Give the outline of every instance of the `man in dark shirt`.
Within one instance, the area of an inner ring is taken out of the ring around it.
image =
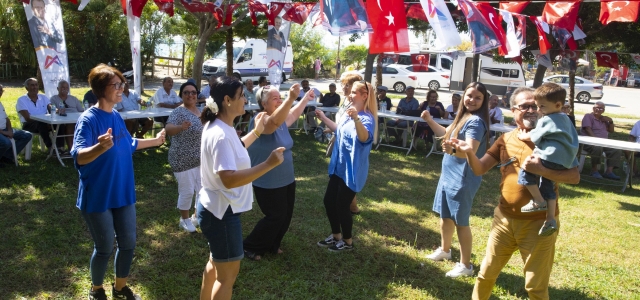
[[[390,111],[393,106],[390,98],[386,96],[388,89],[386,86],[378,86],[377,89],[378,110],[379,111],[380,111],[384,109],[386,111]]]
[[[95,105],[98,101],[97,97],[95,95],[92,91],[91,88],[84,96],[83,103],[87,103],[91,106]],[[86,110],[86,107],[85,108]]]
[[[418,110],[419,104],[418,100],[414,96],[415,87],[409,86],[406,89],[406,97],[401,99],[399,102],[396,110],[397,114],[401,114],[405,115],[412,111]],[[388,128],[388,136],[394,136],[396,145],[400,143],[399,135],[407,128],[407,121],[402,120],[395,118],[387,120],[386,124]],[[409,126],[411,126],[413,122],[409,122]],[[398,130],[394,129],[398,127]]]

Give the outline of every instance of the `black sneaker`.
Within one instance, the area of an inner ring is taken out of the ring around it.
[[[108,299],[103,288],[101,288],[97,290],[92,290],[90,287],[90,291],[88,297],[89,300],[106,300]]]
[[[328,251],[337,252],[341,252],[351,250],[353,250],[353,242],[351,245],[345,244],[347,243],[343,241],[345,240],[340,240],[334,245],[328,248],[330,250]]]
[[[318,242],[317,245],[321,247],[328,247],[333,246],[340,241],[336,239],[332,236],[334,235],[332,234],[327,237],[327,238],[323,240]]]
[[[112,299],[123,300],[141,300],[142,298],[138,295],[133,293],[131,289],[127,286],[125,286],[120,290],[122,291],[116,291],[114,285],[112,285]]]

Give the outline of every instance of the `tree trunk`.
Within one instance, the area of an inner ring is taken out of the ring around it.
[[[196,81],[196,84],[200,90],[200,88],[202,77],[202,70],[204,59],[204,55],[206,48],[206,44],[208,39],[212,34],[207,35],[201,34],[196,49],[193,60],[193,65],[191,77]]]
[[[475,54],[473,55],[472,66],[472,82],[477,82],[479,77],[478,74],[479,74],[480,60],[479,54]]]
[[[375,87],[381,86],[382,84],[382,66],[381,55],[378,55],[377,61],[376,76],[376,82]]]
[[[229,28],[227,31],[226,38],[226,44],[225,42],[226,50],[227,62],[226,75],[230,77],[233,75],[233,65],[234,61],[233,52],[233,28]]]
[[[536,73],[534,77],[533,87],[536,88],[540,86],[544,77],[547,67],[542,65],[538,64],[538,69],[537,67]]]
[[[377,55],[378,54],[368,54],[366,59],[365,72],[364,76],[365,74],[364,80],[371,83],[372,79],[373,64]]]

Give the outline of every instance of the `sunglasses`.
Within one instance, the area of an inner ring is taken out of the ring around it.
[[[530,110],[528,109],[534,109],[532,110],[537,111],[538,107],[537,105],[533,104],[531,105],[518,105],[517,107],[519,110],[525,112]]]
[[[183,91],[183,94],[187,96],[193,95],[197,95],[199,93],[196,91]]]
[[[365,80],[363,80],[361,81],[358,82],[364,84],[364,85],[366,89],[367,95],[369,92],[369,91],[367,83]]]

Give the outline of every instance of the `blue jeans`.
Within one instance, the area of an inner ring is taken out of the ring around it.
[[[136,214],[135,203],[124,207],[109,209],[106,211],[98,213],[87,213],[83,211],[82,215],[85,220],[94,242],[94,250],[91,258],[90,265],[91,278],[93,286],[99,286],[103,284],[106,268],[113,249],[114,238],[117,242],[117,248],[114,265],[115,273],[117,278],[125,278],[129,276],[130,267],[132,262],[134,249],[136,245]]]
[[[542,196],[545,200],[557,200],[557,196],[554,190],[554,182],[548,179],[532,173],[524,171],[524,169],[521,169],[518,178],[518,184],[527,186],[528,185],[539,185],[539,189]],[[548,169],[557,170],[568,170],[562,165],[558,164],[545,160],[541,160],[542,165]]]
[[[209,245],[212,261],[217,262],[232,262],[244,259],[243,239],[240,218],[241,213],[233,213],[231,206],[228,207],[222,219],[218,219],[199,202],[196,209],[199,224],[203,234],[206,238]]]
[[[20,153],[24,147],[28,144],[32,137],[31,133],[21,130],[15,130],[13,134],[13,138],[15,142],[16,146],[16,153]],[[13,155],[12,146],[9,138],[2,134],[0,134],[0,157],[4,157],[12,160],[14,159]]]

